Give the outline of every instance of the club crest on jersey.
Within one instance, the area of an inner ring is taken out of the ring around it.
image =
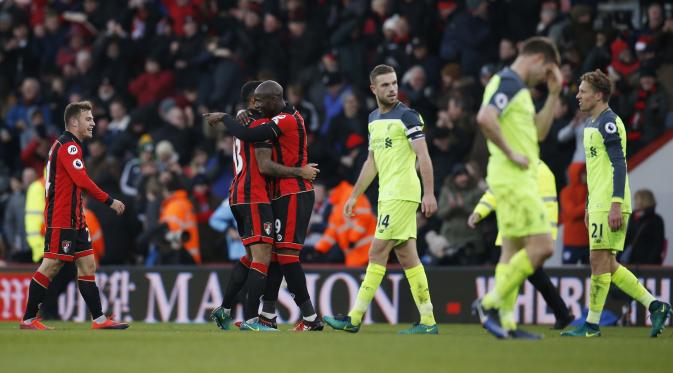
[[[71,248],[71,241],[67,240],[63,240],[61,243],[61,247],[64,253],[69,253]]]
[[[82,169],[84,166],[83,162],[79,159],[75,159],[73,162],[73,166],[77,169]]]
[[[73,155],[77,154],[78,152],[78,148],[74,145],[70,145],[67,149],[68,154]]]
[[[272,226],[270,222],[266,222],[263,224],[263,228],[266,234],[269,235],[270,235]]]
[[[607,134],[613,134],[617,132],[617,127],[615,123],[609,122],[607,123],[606,123],[604,128]]]

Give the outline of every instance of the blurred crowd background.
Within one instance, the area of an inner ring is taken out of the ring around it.
[[[470,265],[494,263],[499,253],[493,244],[497,231],[494,215],[469,230],[466,221],[486,187],[484,180],[488,152],[474,119],[488,78],[515,60],[520,42],[533,35],[552,37],[561,52],[564,89],[550,134],[541,145],[541,157],[555,174],[563,226],[564,264],[585,263],[588,256],[587,233],[583,221],[586,187],[582,141],[582,117],[575,100],[579,75],[599,68],[615,82],[611,106],[627,125],[629,158],[673,127],[673,5],[648,1],[534,0],[500,1],[474,0],[43,0],[7,0],[0,2],[0,236],[0,259],[6,262],[32,262],[40,259],[42,249],[44,190],[42,178],[49,147],[63,129],[62,113],[67,102],[91,99],[97,124],[94,140],[87,143],[85,162],[89,175],[100,187],[127,204],[127,212],[120,218],[98,201],[88,200],[88,219],[100,264],[178,264],[235,261],[243,253],[226,200],[232,176],[232,139],[221,128],[211,129],[203,122],[201,113],[240,109],[239,88],[247,80],[277,80],[285,87],[286,99],[302,113],[309,132],[309,159],[322,169],[316,188],[316,202],[303,260],[313,262],[364,266],[375,225],[376,184],[358,201],[361,213],[347,220],[339,212],[367,155],[367,113],[375,107],[368,80],[369,69],[382,62],[396,68],[400,86],[400,99],[422,114],[434,168],[439,211],[432,219],[419,218],[418,247],[425,264]],[[655,195],[645,189],[637,193],[625,261],[660,263],[666,244],[661,219],[655,212]],[[531,89],[536,105],[544,103],[545,88]],[[195,247],[199,255],[186,254]]]

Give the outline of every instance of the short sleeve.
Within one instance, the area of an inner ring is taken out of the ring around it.
[[[488,104],[494,106],[500,115],[504,110],[505,110],[511,101],[521,88],[521,83],[513,78],[504,76],[501,79],[498,87],[489,100]]]
[[[422,118],[419,113],[413,110],[407,110],[402,114],[401,119],[405,127],[406,135],[410,142],[411,141],[425,137],[423,131],[424,123]]]

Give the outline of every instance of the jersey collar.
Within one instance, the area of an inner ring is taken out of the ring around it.
[[[62,136],[64,136],[69,138],[75,142],[78,146],[82,147],[82,144],[80,140],[72,133],[66,130],[66,131],[63,132]]]

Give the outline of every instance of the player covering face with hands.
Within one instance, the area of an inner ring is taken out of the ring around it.
[[[488,164],[487,182],[497,202],[496,211],[499,232],[502,236],[501,254],[495,273],[495,287],[481,299],[475,301],[473,307],[485,329],[498,338],[512,338],[537,339],[541,336],[523,331],[511,323],[506,328],[501,324],[500,311],[507,307],[507,300],[517,293],[521,284],[554,253],[550,222],[538,186],[539,141],[543,140],[549,131],[562,86],[562,78],[559,68],[560,57],[552,41],[546,38],[534,37],[525,41],[519,54],[513,64],[494,75],[486,86],[482,103],[477,118],[480,128],[487,139],[490,156]],[[529,88],[546,82],[548,94],[542,110],[536,112]]]

